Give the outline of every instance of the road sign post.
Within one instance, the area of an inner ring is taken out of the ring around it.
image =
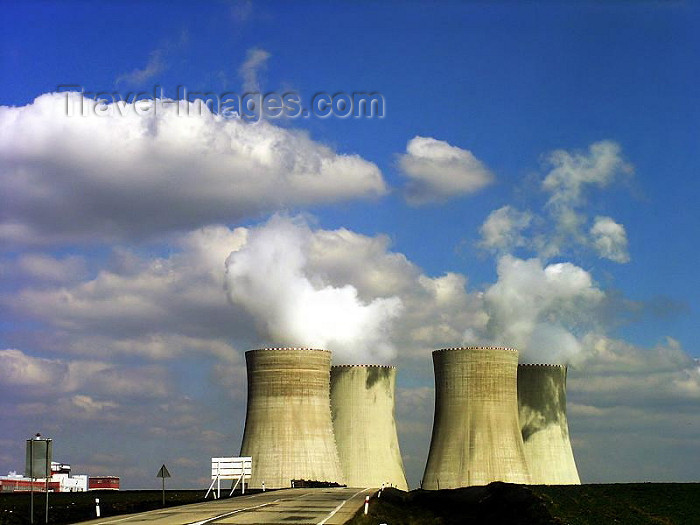
[[[164,463],[160,469],[157,475],[157,477],[162,479],[162,506],[165,507],[165,478],[169,478],[172,477]]]
[[[26,453],[25,476],[30,478],[30,489],[31,493],[30,500],[30,523],[34,524],[34,480],[38,478],[45,478],[46,501],[45,522],[48,523],[48,497],[48,484],[51,473],[52,449],[52,439],[42,438],[40,434],[36,434],[34,438],[26,441]]]

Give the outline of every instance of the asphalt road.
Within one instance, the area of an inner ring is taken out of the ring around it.
[[[364,503],[365,496],[371,493],[371,489],[343,488],[318,489],[287,489],[181,506],[135,514],[103,518],[81,523],[85,525],[109,525],[114,524],[127,525],[141,523],[164,525],[245,524],[338,525],[348,521]]]

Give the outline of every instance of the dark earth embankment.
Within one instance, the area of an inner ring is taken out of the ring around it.
[[[95,498],[99,498],[102,517],[141,512],[162,508],[162,490],[141,490],[137,491],[97,491],[78,493],[49,493],[49,524],[66,524],[95,519]],[[22,525],[30,523],[30,495],[25,493],[0,494],[0,525]],[[203,502],[206,490],[167,490],[166,495],[166,507]],[[35,493],[35,524],[45,524],[45,493]]]
[[[392,489],[385,490],[380,498],[372,498],[369,515],[364,516],[362,509],[349,523],[353,525],[368,525],[467,524],[522,525],[641,524],[700,525],[700,484],[623,484],[564,486],[523,486],[492,482],[489,486],[436,491],[416,490],[408,493]]]

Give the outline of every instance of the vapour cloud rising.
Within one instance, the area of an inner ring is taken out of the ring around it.
[[[246,243],[238,250],[231,253],[226,262],[226,287],[229,299],[244,308],[254,317],[259,333],[265,344],[289,346],[305,346],[331,349],[334,353],[334,361],[343,363],[384,362],[396,355],[390,340],[391,323],[403,310],[402,302],[398,297],[376,298],[366,303],[359,298],[357,289],[353,285],[332,286],[324,282],[323,275],[313,273],[307,264],[307,254],[314,234],[302,218],[289,218],[276,215],[263,225],[249,230]]]

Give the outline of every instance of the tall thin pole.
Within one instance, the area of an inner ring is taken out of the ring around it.
[[[45,480],[46,499],[45,518],[45,523],[48,524],[49,501],[49,479],[48,474]]]
[[[30,479],[30,491],[31,496],[30,497],[30,523],[33,524],[34,522],[34,480],[33,473]],[[30,470],[32,467],[32,463],[30,460]]]
[[[34,454],[33,447],[33,440],[31,440],[29,444],[30,454],[29,462],[30,464],[30,507],[30,523],[33,524],[34,522],[34,477],[33,458]]]
[[[163,476],[162,479],[162,506],[165,507],[165,476]]]

